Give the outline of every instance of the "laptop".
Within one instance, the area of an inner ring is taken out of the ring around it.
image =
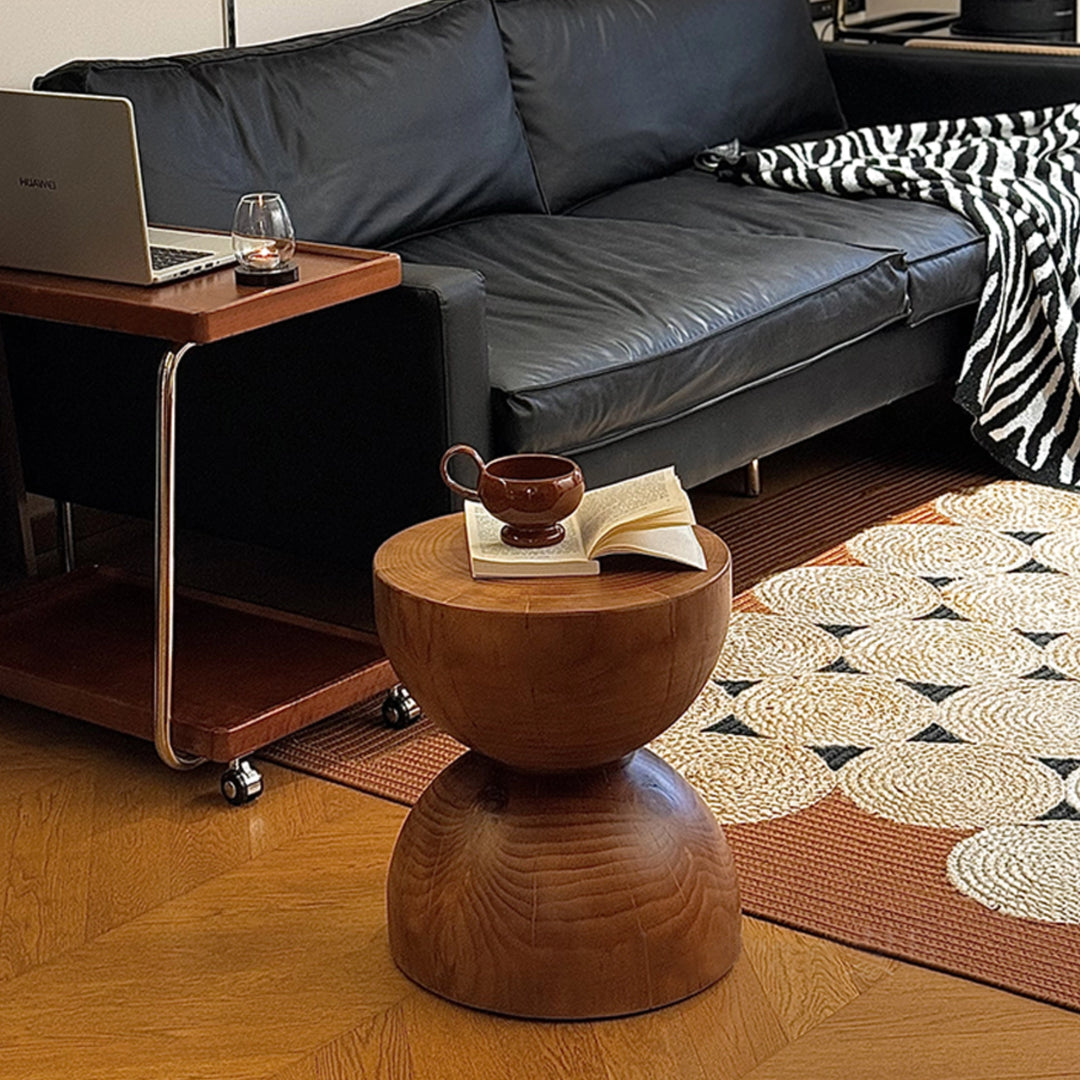
[[[235,260],[229,235],[148,228],[146,215],[132,102],[120,97],[0,89],[0,266],[144,285],[159,284],[226,265]]]

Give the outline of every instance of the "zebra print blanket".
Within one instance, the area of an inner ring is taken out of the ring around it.
[[[935,203],[967,217],[987,238],[986,278],[955,398],[974,417],[972,431],[981,444],[1019,476],[1059,486],[1080,487],[1080,358],[1078,351],[1080,219],[1080,103],[1012,114],[861,129],[818,140],[737,154],[721,146],[704,167],[728,162],[741,181],[793,191],[813,191],[839,195],[884,195]]]

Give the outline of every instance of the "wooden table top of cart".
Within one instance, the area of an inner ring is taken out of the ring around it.
[[[300,242],[295,257],[301,272],[296,283],[265,289],[236,284],[232,266],[159,286],[121,284],[82,278],[0,268],[0,313],[33,317],[180,342],[209,343],[399,285],[401,278],[400,257],[394,253]]]

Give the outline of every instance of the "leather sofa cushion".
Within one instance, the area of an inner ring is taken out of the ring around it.
[[[507,215],[459,225],[406,243],[399,249],[408,260],[480,269],[486,282],[488,336],[496,448],[503,452],[537,450],[578,453],[676,418],[757,382],[770,380],[905,317],[907,298],[901,255],[812,238],[733,233],[720,236],[674,224],[596,219]]]
[[[978,300],[985,276],[985,238],[963,216],[934,205],[889,198],[850,199],[815,193],[791,193],[718,181],[711,175],[692,169],[666,177],[635,184],[597,198],[576,209],[575,214],[592,217],[664,222],[692,227],[717,235],[735,232],[747,235],[805,237],[845,243],[872,250],[902,252],[906,263],[912,324]]]
[[[300,238],[373,247],[395,237],[486,212],[543,210],[519,118],[516,114],[497,25],[488,0],[435,0],[360,27],[257,46],[140,61],[74,61],[36,81],[36,88],[126,96],[134,102],[149,217],[159,223],[229,229],[237,197],[248,191],[276,190],[285,196]]]
[[[549,207],[556,213],[602,190],[671,171],[688,162],[703,147],[736,137],[746,145],[762,145],[795,135],[843,128],[843,120],[820,45],[814,36],[806,0],[499,0],[495,8],[503,36],[514,90]]]

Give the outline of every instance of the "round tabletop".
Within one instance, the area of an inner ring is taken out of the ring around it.
[[[474,580],[470,573],[463,516],[459,514],[424,522],[395,535],[378,550],[374,563],[375,615],[380,640],[398,676],[431,721],[465,744],[514,767],[556,771],[611,762],[655,737],[686,709],[705,683],[719,654],[729,617],[731,594],[730,556],[724,543],[705,529],[696,530],[708,562],[702,571],[643,556],[606,556],[599,576]]]
[[[694,529],[709,564],[703,571],[644,556],[605,556],[602,572],[596,576],[477,579],[471,577],[463,515],[455,514],[426,521],[405,530],[386,541],[374,556],[374,576],[393,589],[431,603],[468,610],[494,613],[551,614],[631,609],[665,604],[697,592],[730,573],[730,553],[720,537],[699,525]]]

